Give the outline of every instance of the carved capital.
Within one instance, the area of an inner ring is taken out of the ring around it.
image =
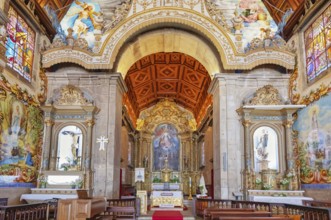
[[[93,119],[90,119],[86,121],[86,123],[88,127],[92,127],[95,123]]]
[[[50,119],[47,119],[44,121],[47,127],[49,127],[53,125],[54,125],[54,121]]]
[[[242,123],[244,127],[248,128],[252,123],[250,120],[244,120]]]
[[[286,121],[285,123],[284,121],[284,126],[287,128],[292,128],[293,122],[294,121]]]

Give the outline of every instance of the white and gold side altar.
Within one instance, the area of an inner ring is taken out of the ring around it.
[[[298,172],[298,167],[295,166],[296,155],[292,139],[292,125],[294,121],[294,113],[305,106],[301,105],[291,105],[288,100],[280,96],[278,90],[271,85],[266,85],[256,91],[252,97],[247,97],[242,106],[237,111],[241,118],[244,129],[244,156],[245,160],[244,167],[242,172],[244,199],[248,199],[250,190],[262,190],[266,191],[273,190],[292,190],[294,191],[299,189]],[[280,193],[280,197],[288,195]]]

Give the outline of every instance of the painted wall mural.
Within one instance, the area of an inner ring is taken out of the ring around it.
[[[298,145],[298,157],[300,164],[300,172],[301,182],[306,184],[317,183],[331,183],[331,112],[330,110],[331,96],[328,95],[323,97],[309,106],[303,109],[298,112],[298,118],[293,127],[298,133],[297,141]]]
[[[18,84],[10,85],[6,79],[2,76],[0,76],[0,187],[14,186],[19,187],[32,187],[36,180],[40,163],[42,142],[43,126],[43,121],[42,112],[33,98],[25,91],[18,87]]]
[[[88,43],[90,49],[94,46],[95,38],[94,33],[99,19],[101,15],[100,8],[99,4],[91,0],[85,0],[83,1],[75,0],[72,4],[66,15],[60,23],[62,28],[67,36],[71,36],[75,39],[80,38],[84,38]]]
[[[179,171],[179,158],[180,154],[179,147],[180,144],[178,136],[178,132],[175,126],[171,124],[164,123],[157,126],[155,130],[153,141],[153,170],[158,171],[164,168],[165,164],[165,160],[168,159],[168,168],[169,168],[175,171]]]
[[[222,11],[224,19],[225,25],[233,28],[232,33],[243,33],[243,39],[242,39],[245,50],[248,50],[251,46],[251,41],[255,38],[265,39],[267,37],[272,37],[278,29],[276,24],[270,15],[268,11],[264,5],[261,0],[209,0],[214,6]]]

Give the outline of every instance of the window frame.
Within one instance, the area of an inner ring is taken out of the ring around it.
[[[7,36],[5,45],[6,49],[6,66],[13,72],[24,79],[24,82],[32,83],[33,77],[33,69],[34,63],[37,33],[33,27],[17,8],[12,5],[9,5],[8,10],[8,17],[9,21],[6,25]],[[17,53],[19,49],[22,49],[20,58],[21,62],[18,64],[15,62],[18,57]],[[16,41],[18,36],[19,37],[24,38],[20,46]],[[22,32],[21,36],[17,34],[20,27],[17,25],[21,25]],[[9,56],[7,55],[12,55],[12,61],[9,61]],[[17,66],[21,64],[21,69]],[[12,10],[15,13],[10,14]],[[14,22],[11,23],[12,17]],[[10,33],[12,29],[12,37]],[[12,27],[14,23],[15,27]],[[12,45],[9,45],[10,41]]]
[[[305,65],[305,75],[307,84],[312,84],[326,75],[330,72],[331,68],[331,43],[327,44],[327,36],[331,30],[326,28],[326,25],[331,22],[331,20],[327,21],[328,17],[326,14],[327,12],[331,13],[331,3],[321,12],[319,14],[316,18],[314,18],[313,22],[306,26],[303,32],[304,49],[305,61],[304,59]],[[317,39],[322,39],[321,42],[324,43],[322,50],[316,52],[316,48],[320,47],[319,45],[320,41],[317,45]],[[324,56],[325,65],[321,64],[320,69],[316,70],[317,62],[322,62],[323,56]],[[314,29],[316,32],[315,34]],[[312,77],[309,76],[312,75]]]

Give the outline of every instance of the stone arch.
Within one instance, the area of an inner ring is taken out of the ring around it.
[[[55,64],[66,62],[76,63],[87,69],[113,69],[116,60],[120,50],[132,36],[136,36],[145,31],[154,27],[166,27],[173,26],[183,28],[199,34],[210,41],[215,47],[225,69],[231,70],[238,69],[251,69],[259,65],[269,63],[279,65],[289,69],[293,69],[295,64],[295,58],[294,54],[281,49],[273,48],[267,51],[262,49],[245,54],[237,51],[236,47],[227,32],[214,21],[198,13],[182,9],[170,9],[168,10],[149,10],[134,15],[123,21],[116,27],[104,35],[108,35],[103,42],[103,46],[94,53],[77,48],[73,48],[69,46],[65,46],[60,48],[51,49],[43,54],[43,66],[47,68]]]
[[[120,54],[116,64],[116,72],[122,73],[124,79],[125,75],[131,66],[138,60],[148,55],[160,52],[180,52],[188,55],[198,60],[206,69],[210,75],[221,72],[221,66],[220,59],[217,54],[214,53],[214,49],[199,37],[195,35],[182,30],[174,29],[164,29],[160,30],[155,30],[141,35],[137,37],[135,41],[131,42],[127,47],[123,49],[122,53]]]

